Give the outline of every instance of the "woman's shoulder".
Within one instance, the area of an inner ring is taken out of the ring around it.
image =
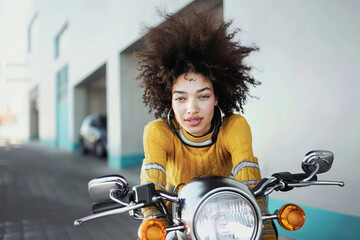
[[[144,133],[150,135],[157,135],[155,136],[162,135],[166,135],[172,132],[167,123],[167,120],[165,119],[157,119],[159,120],[154,120],[150,122],[145,126]]]
[[[242,145],[242,144],[250,141],[251,143],[251,132],[250,127],[246,120],[242,115],[237,114],[233,114],[229,116],[228,116],[223,119],[223,122],[221,130],[221,135],[224,142],[224,144],[229,144],[232,146],[238,146]]]
[[[150,123],[147,123],[146,127],[147,126],[161,127],[168,126],[167,124],[167,120],[165,119],[157,119],[152,121],[148,122]]]
[[[231,115],[224,117],[223,120],[222,127],[225,128],[230,128],[234,126],[237,126],[242,125],[247,126],[248,124],[246,120],[242,115],[238,114],[231,114]]]
[[[234,136],[239,136],[239,134],[242,134],[251,132],[250,127],[246,119],[241,115],[237,114],[233,114],[226,117],[224,117],[222,125],[222,134],[226,135],[227,136],[231,136],[236,135]]]

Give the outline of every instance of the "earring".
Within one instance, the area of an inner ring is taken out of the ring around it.
[[[171,112],[174,110],[171,108],[168,113],[167,115],[167,119],[168,123],[169,126],[172,131],[177,132],[180,130],[180,126],[178,129],[175,129],[173,122],[172,124],[171,116]]]
[[[222,118],[223,114],[221,109],[219,105],[215,105],[215,109],[216,109],[218,113],[217,112],[218,116],[217,118],[219,119],[221,125],[222,121]]]

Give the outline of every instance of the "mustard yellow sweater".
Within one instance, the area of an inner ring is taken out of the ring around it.
[[[204,175],[216,175],[228,177],[231,175],[233,178],[249,186],[251,190],[261,179],[261,177],[257,158],[253,156],[251,130],[245,118],[240,115],[234,114],[223,119],[222,126],[218,134],[217,141],[210,146],[198,148],[185,145],[169,127],[166,120],[156,120],[151,122],[145,127],[143,136],[145,157],[141,172],[141,183],[153,182],[158,190],[159,189],[170,191],[180,183],[188,183],[192,178]],[[275,235],[270,221],[264,223],[263,239],[275,239]],[[193,141],[200,142],[211,138],[212,132],[202,137],[193,137],[184,130],[182,130],[187,138]],[[263,199],[257,201],[263,212],[267,212]],[[153,209],[144,214],[145,218],[153,212]]]

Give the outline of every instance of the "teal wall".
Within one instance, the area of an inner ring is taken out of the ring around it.
[[[77,142],[72,142],[70,146],[69,145],[69,150],[73,152],[77,151],[78,149],[79,151],[79,143]]]
[[[360,216],[350,215],[317,208],[307,206],[298,204],[305,211],[306,217],[306,221],[303,227],[296,231],[287,231],[280,227],[276,220],[274,222],[276,223],[279,234],[295,239],[302,240],[351,240],[360,239]],[[276,209],[281,209],[279,208],[288,202],[273,199],[269,198],[269,210],[272,214]]]
[[[137,166],[141,166],[144,156],[143,154],[133,154],[131,155],[127,155],[119,156],[109,155],[108,158],[108,165],[110,168],[117,169],[123,169]]]
[[[38,135],[30,135],[29,140],[30,141],[37,141],[39,139]]]
[[[65,103],[58,103],[57,108],[57,146],[60,148],[64,149],[68,149],[70,148],[68,127],[68,104],[67,102]]]
[[[54,148],[56,148],[56,141],[52,139],[41,139],[41,143],[42,143],[47,146]]]

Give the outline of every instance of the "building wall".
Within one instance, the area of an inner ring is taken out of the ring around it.
[[[29,102],[26,86],[28,79],[28,67],[26,59],[26,35],[24,29],[26,24],[23,15],[27,8],[27,1],[21,2],[17,0],[15,1],[0,1],[0,87],[0,139],[4,138],[7,139],[20,140],[27,138],[29,114],[28,107],[24,108]]]
[[[76,110],[75,86],[82,82],[94,71],[100,66],[107,62],[107,77],[106,82],[108,86],[117,85],[121,77],[119,73],[120,52],[141,37],[141,27],[142,23],[153,24],[160,21],[156,13],[156,6],[172,11],[180,8],[190,1],[184,1],[180,3],[163,1],[116,1],[75,1],[51,2],[40,0],[34,0],[30,2],[27,17],[29,24],[33,22],[32,50],[28,57],[30,73],[29,89],[34,88],[39,82],[39,102],[40,140],[52,146],[57,146],[57,137],[56,124],[59,120],[56,113],[56,101],[54,97],[56,92],[56,73],[68,64],[68,97],[69,105],[68,130],[70,138],[67,148],[71,150],[76,149],[78,121],[74,121]],[[88,92],[89,107],[88,112],[108,112],[109,124],[117,133],[121,135],[120,124],[120,111],[116,108],[120,101],[119,94],[119,87],[114,87],[111,91],[107,91],[105,98],[97,98],[104,95],[104,91]],[[109,138],[110,151],[118,158],[122,156],[122,147],[119,137]],[[55,39],[60,36],[59,56],[55,57]],[[104,101],[110,103],[104,110],[101,106]],[[138,146],[138,153],[142,152],[142,146]]]
[[[88,112],[100,114],[106,114],[106,90],[105,88],[95,89],[91,88],[87,91],[89,91],[89,108]]]
[[[241,1],[229,0],[224,2],[224,10],[225,18],[234,18],[234,24],[242,29],[240,37],[245,44],[255,44],[261,49],[249,58],[248,63],[254,67],[253,75],[263,84],[251,92],[260,99],[250,99],[246,107],[246,117],[252,129],[254,153],[259,157],[263,177],[269,176],[273,173],[282,171],[301,172],[301,160],[308,151],[315,149],[321,149],[333,151],[335,157],[332,169],[327,173],[319,175],[318,179],[329,180],[345,180],[345,187],[329,186],[313,186],[286,192],[277,192],[271,195],[275,203],[290,201],[324,210],[321,215],[323,223],[322,230],[318,233],[312,229],[314,239],[327,239],[317,234],[328,234],[329,239],[352,239],[346,232],[354,235],[353,223],[359,224],[359,219],[352,221],[345,217],[347,222],[338,222],[333,219],[344,219],[339,216],[333,218],[326,214],[327,210],[360,216],[360,208],[354,199],[360,199],[359,185],[360,181],[358,170],[360,166],[356,150],[360,144],[360,105],[357,94],[360,88],[359,77],[360,30],[357,26],[360,22],[360,18],[357,12],[360,8],[359,1],[301,1],[300,5],[298,1]],[[300,230],[294,236],[299,239],[305,239]],[[335,224],[347,226],[339,232],[339,227]],[[308,208],[309,215],[316,210]]]

